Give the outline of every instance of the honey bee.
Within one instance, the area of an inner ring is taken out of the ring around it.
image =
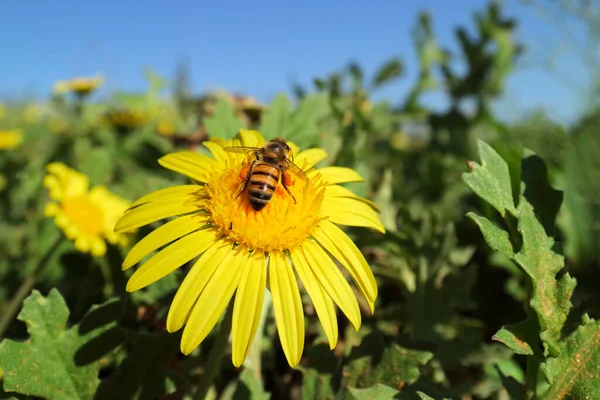
[[[296,165],[290,157],[293,157],[292,151],[284,139],[276,138],[268,141],[263,147],[235,146],[223,148],[226,151],[236,153],[252,153],[255,158],[247,170],[242,170],[241,175],[243,182],[235,198],[240,196],[248,186],[249,200],[252,207],[255,211],[260,211],[268,204],[280,182],[285,190],[292,198],[296,204],[296,199],[290,191],[289,187],[292,183],[292,179],[288,171],[293,171],[296,176],[301,179],[306,181],[308,179],[305,173]]]

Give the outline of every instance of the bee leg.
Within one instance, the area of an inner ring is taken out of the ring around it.
[[[240,175],[244,181],[240,186],[240,190],[239,188],[237,195],[236,193],[236,198],[237,198],[243,193],[247,186],[252,175],[253,170],[257,161],[253,161],[248,170],[246,172],[245,170],[245,169],[241,171]],[[241,176],[243,175],[245,171],[245,177]]]
[[[289,184],[293,183],[292,179],[287,173],[283,172],[282,175],[281,183],[283,187],[286,191],[292,198],[295,204],[297,203],[297,202],[295,198],[291,192],[288,187]]]

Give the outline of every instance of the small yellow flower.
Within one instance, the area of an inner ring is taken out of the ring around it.
[[[161,135],[166,136],[172,136],[175,132],[175,127],[173,123],[169,120],[162,120],[157,123],[156,127],[156,131]]]
[[[54,84],[53,90],[55,94],[62,94],[70,92],[80,95],[86,95],[97,89],[104,84],[104,77],[97,75],[93,77],[79,77],[68,80],[63,81],[59,81]]]
[[[125,108],[109,110],[104,116],[104,121],[114,128],[116,130],[120,132],[129,132],[142,126],[147,121],[148,117],[145,113],[131,109]]]
[[[46,205],[45,215],[49,217],[55,217],[55,223],[64,233],[66,237],[74,241],[76,250],[99,257],[106,253],[106,241],[124,247],[128,241],[127,235],[114,232],[114,224],[126,209],[130,206],[130,202],[111,193],[104,186],[96,186],[89,190],[89,178],[85,175],[72,169],[61,163],[52,163],[47,166],[48,173],[44,179],[44,184],[49,190],[49,196],[53,200]]]
[[[136,291],[158,280],[199,256],[176,293],[167,317],[167,330],[173,332],[185,327],[181,342],[181,351],[188,355],[203,341],[217,322],[235,293],[232,322],[232,362],[237,367],[244,362],[256,332],[265,290],[268,284],[272,294],[275,317],[283,350],[290,366],[299,364],[304,346],[304,316],[297,278],[301,280],[313,303],[331,348],[335,347],[339,337],[335,304],[347,316],[356,330],[361,325],[361,314],[356,296],[335,262],[336,259],[353,278],[373,312],[377,292],[376,281],[365,259],[357,247],[337,225],[361,226],[385,232],[372,203],[357,196],[339,184],[363,180],[354,170],[342,167],[314,168],[315,164],[328,156],[322,149],[315,148],[297,153],[297,147],[290,144],[294,151],[296,164],[306,172],[308,181],[298,180],[289,188],[297,203],[283,190],[277,190],[267,206],[260,211],[253,211],[246,194],[235,197],[241,183],[240,171],[249,165],[251,157],[224,151],[223,147],[232,145],[261,146],[265,141],[258,131],[241,130],[239,139],[229,141],[214,139],[204,143],[214,158],[191,151],[184,151],[166,155],[158,161],[162,166],[190,177],[196,183],[163,189],[139,198],[115,225],[116,232],[125,232],[167,218],[176,217],[149,234],[133,247],[123,262],[123,268],[127,270],[158,249],[128,280],[127,291]]]
[[[17,147],[21,143],[23,139],[22,134],[20,130],[12,129],[14,130],[0,130],[0,149],[11,149]]]

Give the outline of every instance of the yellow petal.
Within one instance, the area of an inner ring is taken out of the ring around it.
[[[373,208],[376,212],[380,212],[379,206],[374,202],[368,199],[360,197],[350,190],[342,186],[338,185],[330,185],[325,187],[325,196],[334,197],[344,197],[351,198],[363,202]]]
[[[376,212],[368,205],[360,201],[351,198],[335,197],[325,197],[321,209],[322,214],[327,217],[332,222],[343,225],[350,226],[358,226],[367,227],[383,233],[385,233],[385,229],[382,224]]]
[[[307,171],[313,167],[314,165],[323,160],[328,156],[326,152],[322,149],[318,148],[313,148],[300,152],[294,159],[295,164],[301,168],[302,170]]]
[[[157,201],[181,197],[188,197],[193,195],[195,197],[204,197],[205,193],[205,189],[198,185],[183,185],[179,186],[169,187],[152,192],[140,198],[133,203],[130,208],[133,208],[142,204]]]
[[[227,154],[219,144],[208,141],[204,141],[203,145],[210,150],[215,159],[220,163],[225,163],[228,158],[229,158]]]
[[[299,363],[304,347],[304,336],[305,332],[303,310],[299,291],[296,278],[290,264],[284,254],[279,251],[270,253],[269,266],[269,280],[277,329],[279,333],[281,344],[285,355],[288,362],[291,367],[295,367]]]
[[[238,131],[243,146],[258,147],[262,147],[265,142],[263,136],[258,131],[254,130],[241,129]]]
[[[328,167],[317,169],[308,174],[310,178],[320,175],[324,181],[330,184],[336,184],[354,182],[362,182],[363,178],[354,170],[346,167],[330,166],[332,167]]]
[[[190,151],[182,151],[170,154],[164,156],[158,160],[159,164],[166,168],[185,175],[197,181],[206,183],[208,174],[212,168],[218,167],[218,163],[216,161],[205,155]]]
[[[235,249],[231,250],[212,276],[195,304],[185,328],[183,334],[181,341],[181,350],[183,354],[189,354],[202,342],[213,328],[229,303],[238,284],[241,270],[247,262],[248,258],[248,249],[244,246],[239,246]]]
[[[202,227],[208,219],[207,214],[193,214],[177,218],[164,224],[147,235],[134,246],[130,250],[122,264],[122,269],[125,270],[136,264],[146,256],[161,247],[189,233]]]
[[[299,146],[293,142],[287,141],[286,142],[290,148],[293,157],[295,154],[299,154],[300,150]]]
[[[147,203],[126,212],[117,222],[114,229],[115,232],[123,232],[130,231],[139,227],[170,217],[189,213],[201,209],[201,204],[192,200],[184,202],[180,199],[157,201],[151,203]]]
[[[216,229],[205,229],[190,234],[180,239],[162,250],[153,256],[145,263],[132,275],[127,284],[126,289],[129,293],[140,289],[160,279],[194,258],[206,250],[219,238],[220,234]]]
[[[336,310],[333,302],[330,296],[325,291],[312,271],[302,251],[298,247],[290,252],[294,268],[311,299],[330,345],[330,349],[334,349],[338,340],[338,328]]]
[[[232,245],[229,241],[221,240],[207,250],[196,262],[189,271],[177,292],[172,302],[167,318],[167,330],[170,332],[175,332],[185,325],[193,306],[216,269],[231,251]]]
[[[232,361],[235,367],[239,367],[244,363],[253,342],[261,315],[263,304],[264,294],[266,287],[266,259],[263,251],[255,250],[248,260],[240,274],[240,279],[236,293],[232,321]]]
[[[313,237],[330,253],[334,256],[351,275],[365,297],[373,313],[373,304],[377,296],[378,290],[377,283],[370,267],[361,252],[352,241],[342,230],[332,223],[324,221],[319,226],[313,233]]]
[[[309,266],[317,279],[325,290],[342,311],[348,318],[357,331],[361,323],[361,316],[358,302],[350,286],[339,269],[327,253],[316,243],[310,240],[306,240],[301,246]]]

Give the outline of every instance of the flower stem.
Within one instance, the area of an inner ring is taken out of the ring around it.
[[[233,305],[229,305],[224,318],[220,325],[215,342],[212,347],[209,354],[205,371],[201,378],[198,388],[193,398],[195,400],[204,400],[210,389],[220,369],[221,362],[226,350],[230,333],[233,310]]]
[[[11,300],[0,320],[0,340],[3,338],[4,334],[18,312],[24,300],[30,293],[36,283],[37,276],[49,261],[54,252],[58,249],[64,238],[64,237],[61,233],[60,235],[49,248],[39,261],[35,268],[27,275],[17,291]]]

